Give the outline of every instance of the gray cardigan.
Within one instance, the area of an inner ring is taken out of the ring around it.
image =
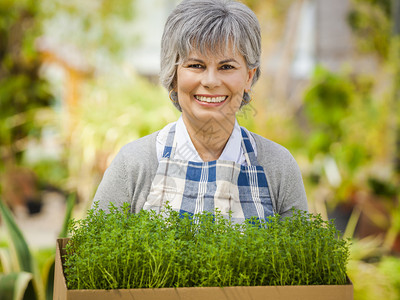
[[[132,142],[124,146],[116,156],[106,171],[94,197],[94,202],[99,202],[99,208],[108,211],[109,202],[113,202],[117,207],[121,206],[124,202],[130,203],[132,212],[139,212],[143,207],[151,188],[151,184],[155,175],[158,166],[158,162],[156,150],[156,140],[158,132],[156,132]],[[292,208],[308,211],[307,201],[300,170],[295,160],[288,150],[280,145],[251,132],[256,143],[257,151],[257,158],[260,165],[264,168],[269,186],[274,211],[283,217],[290,216]]]

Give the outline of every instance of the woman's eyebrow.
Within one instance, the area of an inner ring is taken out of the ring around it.
[[[205,64],[204,63],[204,61],[200,59],[194,58],[189,58],[185,60],[185,62],[194,61],[201,63]]]
[[[239,63],[233,58],[227,58],[229,59],[225,59],[219,62],[219,64],[223,64],[232,62],[237,63]],[[204,64],[204,61],[200,59],[196,58],[188,58],[184,61],[186,62],[193,61],[198,62]]]
[[[219,62],[219,64],[230,63],[230,62],[239,63],[233,58],[228,58],[230,59],[226,59]]]

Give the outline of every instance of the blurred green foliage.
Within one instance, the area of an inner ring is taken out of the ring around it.
[[[307,120],[305,142],[300,147],[306,146],[308,155],[311,161],[323,156],[331,156],[337,163],[343,177],[347,177],[354,182],[358,171],[364,170],[373,164],[385,158],[392,148],[391,142],[393,133],[390,129],[392,124],[388,120],[387,116],[391,114],[389,101],[384,99],[377,101],[373,95],[374,80],[371,76],[333,73],[319,66],[315,71],[304,97],[304,112]]]
[[[0,168],[4,168],[4,164],[8,161],[19,163],[26,145],[26,137],[40,137],[40,125],[35,118],[39,109],[50,106],[53,99],[49,92],[49,87],[46,81],[39,76],[40,60],[38,53],[34,50],[34,42],[40,31],[40,27],[36,17],[38,12],[38,2],[32,1],[7,0],[0,2],[0,122],[0,154],[2,158],[0,162]]]
[[[384,257],[379,265],[379,271],[383,273],[387,276],[389,284],[390,284],[393,290],[394,295],[398,295],[397,299],[400,299],[400,258],[392,257]]]
[[[304,103],[305,113],[313,131],[308,145],[309,149],[309,154],[312,158],[319,153],[329,153],[331,144],[341,140],[343,136],[342,120],[350,115],[350,108],[353,101],[354,94],[354,90],[352,85],[347,78],[330,72],[322,67],[317,67],[315,71],[309,87],[304,96]]]
[[[348,16],[348,20],[357,38],[361,50],[372,53],[377,54],[384,59],[388,57],[390,46],[390,41],[392,30],[391,31],[392,0],[353,0],[352,9]]]
[[[383,256],[380,239],[371,237],[360,240],[353,240],[351,248],[351,254],[348,267],[348,274],[352,281],[354,286],[354,300],[382,299],[389,300],[396,300],[400,299],[400,258],[393,256]]]
[[[178,112],[171,103],[165,90],[149,82],[145,79],[128,71],[118,70],[106,76],[100,76],[87,83],[83,91],[81,104],[76,116],[76,122],[72,132],[68,152],[69,187],[75,187],[81,198],[89,204],[105,170],[117,152],[124,144],[161,129],[168,123],[174,121],[178,118]]]
[[[390,91],[379,98],[375,87],[380,84],[379,78],[351,73],[334,73],[319,67],[315,71],[304,97],[304,114],[307,122],[301,133],[305,140],[294,153],[307,153],[310,166],[303,172],[311,206],[322,201],[331,212],[341,203],[346,205],[357,215],[350,226],[360,225],[360,213],[369,220],[372,231],[382,233],[381,237],[374,239],[355,239],[351,248],[352,254],[349,265],[349,277],[354,281],[355,299],[363,300],[380,298],[397,300],[400,293],[397,279],[390,280],[394,277],[400,278],[399,258],[387,256],[395,246],[395,241],[400,232],[400,217],[398,200],[400,189],[397,183],[393,166],[395,143],[394,120],[397,116],[397,111],[393,109],[393,100],[390,96]],[[389,261],[396,267],[390,268]],[[332,170],[332,163],[336,166]]]
[[[9,239],[10,251],[3,251],[0,262],[4,269],[0,276],[0,294],[5,295],[6,299],[44,299],[44,293],[42,283],[42,279],[38,271],[36,263],[22,233],[16,224],[11,213],[1,198],[0,201],[0,214],[3,224],[6,229]],[[21,278],[24,279],[24,284],[20,284]],[[25,291],[25,290],[29,290],[27,296]]]
[[[38,180],[38,184],[41,189],[51,188],[55,188],[62,189],[66,182],[69,175],[64,159],[56,159],[44,158],[37,161],[25,164],[36,174]]]
[[[400,257],[391,254],[399,252],[400,223],[399,204],[400,188],[395,163],[400,151],[396,141],[400,126],[399,93],[400,86],[399,73],[400,68],[399,61],[400,54],[398,38],[393,35],[393,0],[353,0],[349,21],[361,51],[378,58],[378,66],[372,75],[363,74],[358,70],[350,70],[333,73],[318,66],[305,93],[303,107],[305,122],[300,123],[304,144],[298,144],[295,153],[306,154],[308,161],[304,166],[304,176],[311,207],[321,208],[321,202],[331,211],[338,207],[344,211],[348,208],[352,213],[345,234],[351,236],[355,235],[352,243],[348,274],[354,284],[354,298],[358,300],[381,299],[400,299],[399,281],[400,275]],[[337,181],[328,180],[332,174],[336,176]],[[370,236],[364,237],[368,230]]]
[[[43,24],[45,37],[50,40],[54,45],[71,47],[79,50],[87,62],[96,66],[96,68],[101,68],[100,61],[116,60],[121,61],[126,49],[138,42],[138,37],[132,22],[136,15],[136,0],[119,0],[116,2],[112,0],[87,0],[83,1],[75,0],[68,1],[54,0],[44,0],[37,2],[40,7],[40,17]]]
[[[239,2],[241,2],[248,6],[251,9],[257,14],[263,13],[263,10],[267,8],[273,10],[272,14],[276,17],[284,17],[287,12],[291,4],[293,4],[293,1],[289,0],[271,0],[267,1],[251,0],[243,0]]]
[[[43,108],[49,108],[53,102],[48,83],[39,76],[40,59],[35,47],[35,40],[42,32],[60,47],[72,45],[85,57],[85,61],[96,67],[96,76],[84,84],[80,99],[80,104],[67,139],[62,142],[65,147],[65,161],[45,160],[29,165],[42,180],[69,190],[77,190],[81,199],[89,203],[107,166],[121,146],[130,141],[160,129],[166,124],[177,119],[179,114],[169,102],[166,92],[137,75],[127,72],[121,64],[116,64],[117,70],[109,71],[107,62],[119,62],[131,45],[138,41],[131,27],[131,19],[135,17],[134,1],[128,0],[115,1],[3,0],[0,4],[0,155],[12,158],[17,163],[22,163],[21,158],[29,139],[39,137],[43,123],[38,113]],[[354,0],[349,20],[361,50],[378,56],[382,65],[371,77],[350,72],[333,73],[318,66],[304,96],[303,119],[290,118],[270,106],[266,108],[253,102],[237,115],[241,124],[290,148],[302,167],[310,204],[324,198],[332,208],[340,202],[355,203],[359,192],[385,205],[391,214],[383,216],[390,241],[400,231],[399,196],[399,185],[393,174],[393,164],[395,137],[394,127],[400,122],[398,106],[391,97],[400,86],[400,80],[393,76],[400,65],[398,46],[392,36],[392,0]],[[399,260],[382,251],[383,242],[379,241],[372,246],[364,240],[353,246],[349,274],[355,285],[355,299],[399,299]],[[247,4],[255,10],[274,9],[273,15],[283,18],[292,2],[287,0],[268,1],[246,0]],[[339,184],[333,186],[328,179],[332,163],[336,165],[340,176]],[[48,252],[38,258],[44,268]],[[359,247],[370,253],[359,253]],[[0,159],[0,169],[6,160]],[[327,189],[330,195],[323,194]]]
[[[0,197],[0,215],[2,222],[2,226],[7,238],[7,244],[2,240],[0,246],[0,299],[31,300],[35,299],[42,300],[49,300],[53,299],[54,274],[55,256],[55,247],[48,249],[33,250],[27,243],[11,212]],[[68,201],[63,224],[59,235],[60,239],[66,237],[68,225],[76,200],[75,195],[70,195]]]

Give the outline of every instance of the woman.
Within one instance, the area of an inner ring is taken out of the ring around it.
[[[173,209],[191,214],[218,209],[227,217],[231,212],[232,222],[240,222],[251,217],[265,218],[277,213],[282,216],[291,216],[292,208],[307,210],[307,202],[301,175],[297,164],[289,152],[281,146],[239,126],[235,117],[236,112],[251,101],[250,90],[259,77],[260,70],[261,39],[259,21],[249,8],[238,2],[226,0],[186,0],[177,6],[166,21],[161,48],[161,83],[167,88],[172,102],[182,114],[178,121],[168,125],[160,131],[125,145],[108,168],[94,198],[99,204],[99,208],[107,210],[110,201],[119,206],[126,202],[130,203],[132,212],[137,212],[143,209],[153,209],[157,211],[168,203]]]

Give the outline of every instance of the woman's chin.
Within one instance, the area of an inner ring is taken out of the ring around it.
[[[233,113],[231,114],[225,113],[221,110],[210,110],[206,111],[197,111],[191,116],[193,116],[192,120],[196,123],[196,128],[201,129],[209,128],[211,130],[220,130],[217,128],[222,128],[228,130],[234,125],[235,121],[235,114]]]

